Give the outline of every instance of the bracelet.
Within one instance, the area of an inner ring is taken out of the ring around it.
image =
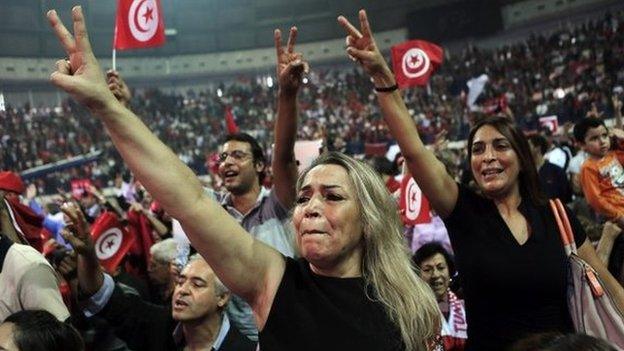
[[[398,85],[396,82],[394,85],[387,87],[374,87],[374,90],[377,92],[382,92],[384,93],[396,91],[398,89]]]

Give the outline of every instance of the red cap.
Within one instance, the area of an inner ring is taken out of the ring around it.
[[[0,174],[0,190],[4,190],[14,192],[20,194],[25,191],[25,186],[20,176],[14,172],[8,171],[2,171]]]

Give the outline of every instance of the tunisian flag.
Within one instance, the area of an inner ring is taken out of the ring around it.
[[[396,45],[391,48],[392,60],[393,68],[398,86],[402,88],[416,85],[423,86],[427,84],[429,78],[443,62],[443,49],[437,45],[423,40],[411,40]]]
[[[108,273],[112,273],[117,267],[125,255],[129,250],[134,241],[134,239],[122,225],[114,213],[106,211],[101,214],[95,221],[92,226],[91,235],[93,239],[96,253],[100,263]]]
[[[152,235],[152,227],[146,215],[136,211],[128,211],[127,214],[128,223],[127,228],[131,236],[136,239],[131,248],[131,253],[144,259],[146,266],[149,264],[150,254],[150,249],[154,242]]]
[[[401,182],[400,195],[400,211],[403,224],[407,226],[412,226],[418,224],[431,222],[430,206],[428,201],[415,181],[409,173],[405,173]]]
[[[113,47],[118,50],[123,50],[137,48],[144,48],[160,46],[165,43],[164,22],[160,4],[160,0],[118,0]]]

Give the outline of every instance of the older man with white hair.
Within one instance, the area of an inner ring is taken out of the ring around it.
[[[149,279],[149,285],[151,298],[150,302],[161,304],[169,304],[174,287],[174,282],[170,272],[170,265],[177,255],[177,243],[172,237],[153,244],[150,249],[150,258],[147,271]]]
[[[224,311],[230,299],[230,292],[219,280],[205,260],[197,254],[191,257],[188,263],[182,270],[174,286],[172,302],[169,306],[158,306],[145,301],[135,294],[129,293],[114,283],[112,278],[100,269],[89,233],[88,225],[76,207],[66,207],[64,211],[72,221],[64,235],[78,253],[78,280],[84,315],[90,316],[97,315],[117,326],[117,336],[126,342],[131,349],[140,350],[203,350],[226,351],[254,351],[257,345],[241,334],[230,322]]]

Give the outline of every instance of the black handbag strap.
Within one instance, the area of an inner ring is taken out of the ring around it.
[[[1,234],[0,235],[0,273],[2,270],[5,259],[6,256],[10,248],[13,244],[13,242],[5,236]]]

